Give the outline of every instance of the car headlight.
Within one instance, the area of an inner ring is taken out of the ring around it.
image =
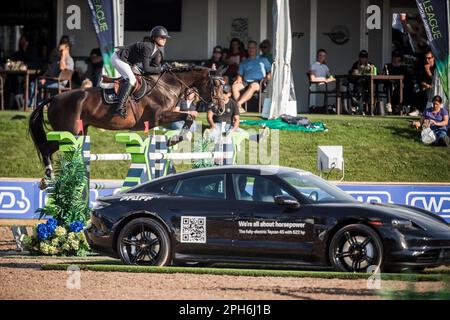
[[[409,220],[405,220],[395,219],[391,221],[393,222],[392,223],[393,227],[399,230],[413,231],[416,230],[423,230],[423,228]]]
[[[96,200],[93,204],[92,210],[98,210],[106,207],[110,205],[110,203],[105,202],[98,200]]]

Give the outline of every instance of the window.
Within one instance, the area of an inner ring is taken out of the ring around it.
[[[225,199],[225,180],[224,175],[207,175],[205,176],[195,177],[181,180],[178,185],[174,193],[185,196],[203,198],[221,199]]]
[[[275,203],[275,197],[281,195],[288,195],[288,193],[284,190],[275,182],[267,178],[259,176],[254,176],[243,174],[233,174],[233,184],[235,192],[236,200],[245,201],[251,201]]]
[[[168,194],[173,193],[174,190],[178,182],[178,180],[174,180],[166,183],[161,186],[161,191],[164,193]]]
[[[338,188],[330,184],[324,180],[314,175],[307,173],[302,172],[291,172],[281,175],[281,178],[298,190],[303,195],[310,200],[314,202],[355,202],[355,199],[351,196]]]

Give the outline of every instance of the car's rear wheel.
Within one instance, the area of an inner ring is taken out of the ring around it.
[[[170,264],[171,248],[169,236],[164,227],[158,222],[149,218],[139,218],[131,221],[123,227],[119,234],[117,242],[117,250],[122,261],[127,264],[134,265],[161,266]]]
[[[381,269],[383,261],[383,246],[379,236],[374,230],[367,226],[362,224],[352,224],[344,227],[336,232],[331,241],[329,248],[329,257],[332,264],[336,270],[346,272],[373,272]]]

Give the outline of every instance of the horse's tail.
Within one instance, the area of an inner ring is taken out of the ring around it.
[[[47,145],[48,143],[44,125],[44,116],[43,112],[44,110],[44,106],[51,102],[54,99],[51,97],[42,101],[36,108],[32,113],[29,120],[29,125],[28,132],[32,139],[40,160],[44,162],[41,148]]]

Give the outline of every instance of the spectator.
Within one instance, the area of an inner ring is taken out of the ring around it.
[[[30,45],[29,39],[24,35],[22,35],[19,40],[18,45],[19,46],[18,50],[11,55],[10,60],[14,61],[18,69],[27,68],[39,68],[39,60],[37,56],[33,54]],[[25,78],[21,75],[17,75],[11,74],[6,78],[5,85],[5,92],[11,93],[9,97],[7,97],[7,101],[9,101],[8,106],[12,108],[13,101],[12,97],[14,97],[14,100],[19,108],[19,109],[23,108],[24,103],[23,90]]]
[[[441,96],[436,96],[432,99],[433,107],[426,108],[422,115],[421,121],[414,121],[413,125],[417,130],[422,126],[426,127],[430,127],[436,136],[436,140],[432,145],[441,146],[450,146],[450,140],[447,134],[448,126],[449,115],[447,110],[443,107],[442,100]]]
[[[12,54],[11,59],[11,60],[16,61],[21,61],[25,63],[28,67],[32,67],[35,68],[39,66],[38,60],[36,56],[32,54],[31,50],[30,49],[30,44],[28,38],[24,35],[22,35],[19,40],[19,50]]]
[[[229,53],[228,51],[226,62],[228,66],[228,68],[226,74],[225,74],[232,83],[235,79],[237,75],[240,63],[247,58],[246,57],[245,51],[242,47],[241,42],[238,38],[233,38],[230,42]]]
[[[418,76],[418,80],[420,89],[417,93],[418,109],[415,110],[408,115],[412,116],[418,116],[426,107],[430,97],[432,93],[432,85],[436,66],[435,65],[435,59],[432,52],[430,50],[425,53],[425,63],[423,67],[419,72]]]
[[[174,112],[186,113],[191,114],[195,119],[197,116],[197,107],[200,100],[198,90],[195,88],[187,88],[185,94],[184,99],[180,101],[180,102],[175,109]],[[171,123],[171,130],[180,130],[183,128],[185,121],[178,121]],[[194,132],[196,128],[195,120],[190,128],[190,131]]]
[[[38,85],[38,103],[42,98],[41,93],[42,89],[47,88],[58,88],[58,81],[53,79],[45,79],[48,78],[57,78],[62,70],[74,70],[74,61],[70,54],[70,47],[68,43],[60,44],[58,48],[59,56],[58,60],[53,61],[46,72],[40,79]],[[60,85],[64,88],[67,84],[67,81],[63,81]]]
[[[316,62],[312,63],[309,70],[308,74],[311,82],[323,83],[324,82],[334,82],[335,80],[331,74],[326,62],[327,54],[326,50],[324,49],[319,49],[316,56]]]
[[[225,123],[225,127],[224,129],[227,134],[231,132],[235,132],[239,130],[239,120],[240,116],[238,104],[231,97],[231,87],[228,85],[224,85],[223,89],[225,108],[225,112],[221,115],[215,115],[210,108],[207,112],[207,119],[210,126],[210,131],[209,135],[215,139],[219,138],[222,131],[222,123]]]
[[[368,75],[375,74],[375,69],[376,69],[375,65],[371,62],[369,60],[369,55],[367,51],[365,50],[361,50],[358,57],[358,61],[355,62],[352,66],[350,72],[350,74],[357,75]]]
[[[240,64],[237,77],[232,86],[233,96],[240,108],[241,113],[243,111],[241,105],[251,99],[254,93],[260,90],[260,82],[263,81],[262,86],[266,85],[271,76],[271,65],[267,59],[259,56],[257,56],[257,45],[256,41],[249,41],[248,46],[248,58]]]
[[[224,60],[223,59],[223,50],[221,46],[215,46],[213,50],[213,54],[211,58],[204,63],[204,66],[210,68],[214,70],[216,70],[220,68],[225,68],[226,64]]]
[[[367,78],[349,79],[349,85],[348,89],[351,97],[352,105],[358,108],[359,114],[365,114],[364,105],[367,106],[369,102],[369,97],[368,93],[369,89],[369,81]],[[365,50],[361,50],[359,54],[358,59],[352,66],[349,73],[353,75],[367,75],[376,74],[376,68],[374,64],[369,61],[369,53]]]
[[[272,52],[272,47],[271,42],[267,39],[262,41],[259,47],[261,51],[261,55],[260,56],[265,58],[270,62],[268,63],[273,64],[273,56],[271,50]]]
[[[85,76],[92,82],[93,86],[98,87],[100,84],[102,74],[103,66],[103,60],[101,52],[99,48],[91,49],[90,56],[87,63],[88,67]]]
[[[70,39],[68,35],[63,35],[60,39],[58,46],[51,51],[49,59],[49,63],[50,65],[54,62],[59,60],[60,59],[60,55],[59,48],[61,45],[68,45],[70,50],[71,46],[71,44]]]
[[[408,72],[407,67],[404,63],[404,58],[400,51],[396,50],[392,52],[391,63],[386,64],[383,69],[383,75],[400,75],[404,77],[403,97],[407,97],[406,93],[409,87],[411,89],[411,80]],[[387,91],[388,102],[387,105],[388,112],[392,112],[392,105],[396,106],[396,109],[399,110],[400,98],[400,89],[398,85],[394,86],[394,83],[397,84],[397,82],[384,84]]]

